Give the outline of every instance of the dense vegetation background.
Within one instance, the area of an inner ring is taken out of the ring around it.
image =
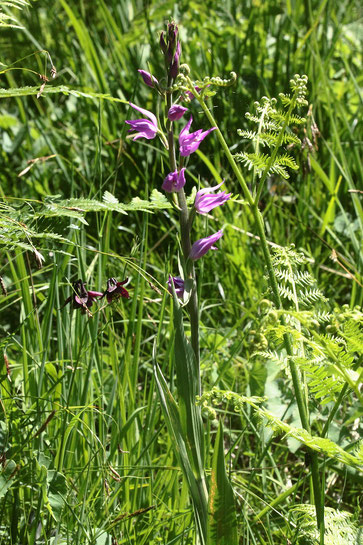
[[[157,113],[161,101],[143,83],[136,69],[142,68],[162,79],[163,67],[158,37],[171,17],[178,21],[183,59],[190,67],[193,79],[238,73],[235,86],[221,89],[207,101],[233,153],[249,149],[250,143],[237,134],[237,129],[251,129],[244,113],[253,111],[254,101],[289,91],[289,81],[295,73],[307,74],[309,108],[305,108],[306,124],[295,129],[303,145],[289,150],[300,167],[287,180],[271,175],[260,202],[270,243],[280,246],[294,245],[306,255],[308,269],[326,300],[317,296],[306,309],[318,335],[343,335],[353,386],[345,377],[330,398],[320,388],[338,379],[330,369],[310,396],[310,411],[315,435],[325,435],[348,452],[353,452],[361,435],[358,380],[361,361],[362,247],[361,85],[362,13],[359,1],[207,1],[200,3],[191,1],[85,0],[36,1],[18,11],[2,2],[2,14],[16,16],[15,28],[0,27],[0,140],[1,279],[0,428],[0,544],[195,543],[192,507],[161,412],[153,374],[153,363],[158,362],[173,389],[172,305],[164,288],[169,272],[177,273],[178,223],[170,209],[148,199],[168,173],[167,156],[154,141],[129,141],[125,121],[131,117],[128,100]],[[219,251],[198,262],[201,321],[202,382],[205,392],[214,387],[244,395],[267,396],[267,410],[293,425],[300,426],[290,377],[265,353],[279,348],[278,342],[267,334],[272,304],[252,215],[241,196],[198,224],[195,237],[204,237],[210,222],[214,231],[225,228]],[[313,503],[305,461],[306,448],[295,439],[272,434],[247,404],[241,411],[218,405],[218,418],[224,420],[226,462],[236,498],[240,544],[316,543],[291,509],[296,505]],[[323,452],[319,461],[325,473],[325,506],[359,517],[362,476],[358,468]],[[190,165],[186,193],[197,183],[213,186],[222,178],[237,197],[240,189],[214,136],[207,139]],[[108,277],[129,278],[130,299],[93,308],[93,318],[62,306],[72,292],[70,283],[82,277],[89,289],[103,291]],[[218,423],[206,417],[206,454],[209,468]],[[195,100],[188,105],[199,127],[209,128]],[[357,324],[347,341],[339,327],[348,320]],[[130,205],[127,216],[118,203],[129,204],[135,196],[148,202]]]

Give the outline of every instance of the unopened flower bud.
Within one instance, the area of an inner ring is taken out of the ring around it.
[[[168,119],[171,121],[175,121],[181,119],[181,118],[188,109],[180,105],[176,104],[175,104],[169,109],[168,114]]]
[[[177,76],[179,71],[179,59],[181,52],[181,48],[180,41],[178,41],[177,44],[176,50],[174,56],[170,69],[170,75],[174,80]]]
[[[158,84],[158,80],[148,72],[144,70],[139,69],[138,71],[142,77],[145,84],[149,86],[150,87],[154,87],[156,83],[157,84]]]
[[[164,33],[162,30],[160,37],[160,46],[163,53],[165,54],[167,50],[167,45],[164,38]]]
[[[175,51],[176,53],[178,43],[177,38],[178,32],[178,28],[175,22],[172,22],[168,24],[168,37],[167,58],[169,63],[172,63],[174,59]]]

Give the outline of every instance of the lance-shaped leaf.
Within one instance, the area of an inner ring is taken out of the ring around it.
[[[236,510],[235,501],[232,487],[227,475],[225,467],[225,458],[223,444],[223,425],[220,423],[217,434],[214,450],[209,494],[208,513],[207,541],[208,545],[238,545]]]

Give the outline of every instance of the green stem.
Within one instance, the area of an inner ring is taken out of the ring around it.
[[[192,284],[191,293],[187,308],[189,314],[191,330],[191,343],[195,356],[197,369],[198,383],[197,393],[201,396],[200,359],[199,334],[199,312],[196,277],[193,261],[189,260],[189,256],[191,249],[191,241],[190,237],[191,225],[191,219],[188,209],[184,190],[183,188],[177,192],[178,203],[180,210],[180,230],[181,244],[184,258],[186,279],[188,278],[192,280]],[[176,171],[177,169],[173,128],[173,124],[169,119],[166,125],[170,167],[172,172]],[[167,112],[172,104],[172,93],[167,94]]]
[[[194,90],[193,92],[198,100],[206,116],[213,127],[217,127],[215,132],[230,165],[243,191],[244,197],[250,206],[256,225],[262,248],[263,254],[275,305],[279,309],[283,309],[282,303],[278,289],[278,285],[273,266],[271,256],[267,242],[264,223],[262,216],[258,208],[259,192],[255,200],[251,195],[246,182],[222,134],[217,125],[216,121],[208,108],[203,98]],[[305,402],[303,386],[300,379],[296,365],[292,358],[294,354],[290,335],[284,333],[284,343],[285,349],[289,357],[289,365],[300,417],[303,428],[310,432],[310,426],[307,406]],[[321,506],[321,490],[318,465],[318,458],[315,452],[311,450],[311,468],[316,512],[318,527],[322,526],[323,512]],[[287,325],[282,315],[279,320],[283,326]],[[193,87],[191,80],[188,77],[188,83]]]

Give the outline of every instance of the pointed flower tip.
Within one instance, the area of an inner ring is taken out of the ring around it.
[[[194,205],[197,212],[201,214],[205,214],[217,207],[222,205],[231,198],[231,193],[228,194],[224,191],[214,194],[210,194],[219,188],[224,182],[223,180],[221,183],[216,186],[209,188],[205,188],[197,192]]]
[[[152,88],[156,85],[158,84],[158,80],[148,72],[144,70],[140,69],[138,71],[142,77],[143,80],[146,85]]]
[[[203,131],[200,129],[192,133],[188,133],[193,120],[192,115],[186,126],[182,130],[179,135],[180,155],[185,157],[196,151],[199,147],[201,143],[209,133],[213,131],[218,127],[213,127],[205,131]]]
[[[202,257],[211,249],[216,250],[217,248],[213,246],[215,242],[220,239],[223,235],[223,231],[219,229],[219,231],[213,234],[208,237],[203,238],[195,242],[192,247],[189,256],[190,260],[196,260]]]
[[[154,139],[158,131],[157,118],[153,113],[134,104],[130,102],[129,103],[130,106],[141,113],[150,119],[127,120],[125,122],[131,126],[130,132],[131,130],[138,131],[134,134],[133,141],[139,138]]]

